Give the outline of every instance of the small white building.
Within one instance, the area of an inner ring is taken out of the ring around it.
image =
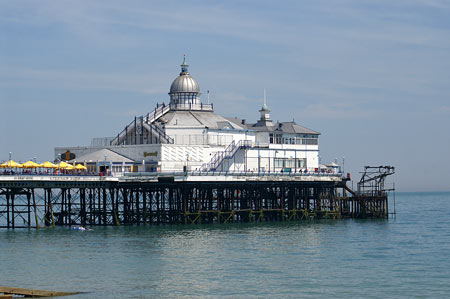
[[[85,164],[93,171],[104,171],[118,176],[125,172],[171,172],[194,171],[248,172],[318,172],[319,164],[319,148],[318,141],[319,133],[292,122],[273,122],[270,117],[270,111],[265,102],[260,111],[260,118],[254,123],[247,123],[244,119],[222,117],[214,112],[213,104],[200,102],[200,84],[188,73],[188,66],[185,58],[179,75],[172,83],[169,94],[170,100],[169,104],[158,105],[154,110],[133,120],[120,132],[115,137],[94,138],[90,147],[55,147],[55,158]]]

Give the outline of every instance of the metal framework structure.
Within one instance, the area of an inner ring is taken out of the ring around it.
[[[148,114],[145,116],[135,117],[135,119],[128,125],[114,138],[110,141],[110,145],[149,144],[163,144],[161,143],[174,144],[174,139],[167,135],[164,130],[157,125],[149,121],[152,115]]]
[[[391,166],[376,166],[378,167],[370,166],[365,166],[360,180],[357,186],[358,194],[362,195],[365,194],[373,194],[371,195],[380,194],[384,194],[389,191],[391,191],[394,189],[385,189],[384,185],[386,177],[395,173],[395,167]]]
[[[66,182],[36,182],[30,181],[10,182],[0,181],[0,228],[32,228],[79,225],[87,226],[106,225],[145,225],[246,222],[277,221],[287,221],[307,219],[374,218],[388,218],[388,199],[386,194],[374,194],[370,196],[347,196],[346,181],[273,181],[221,182],[213,181],[191,182],[177,182],[164,178],[157,182],[128,181],[124,182],[103,181],[93,182],[70,181]]]

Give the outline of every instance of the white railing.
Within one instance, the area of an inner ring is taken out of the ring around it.
[[[214,171],[223,163],[225,159],[229,159],[233,158],[236,153],[242,148],[247,148],[252,146],[252,141],[250,140],[239,140],[237,143],[233,140],[225,149],[224,151],[218,152],[212,158],[209,163],[207,163],[203,164],[201,169],[205,171],[213,170]]]
[[[155,110],[147,114],[144,118],[145,122],[150,124],[157,119],[166,113],[170,110],[170,106],[168,105],[163,104],[156,107]]]
[[[207,104],[199,103],[191,104],[193,103],[190,103],[186,104],[170,104],[170,108],[174,110],[185,110],[204,111],[213,111],[213,104]]]

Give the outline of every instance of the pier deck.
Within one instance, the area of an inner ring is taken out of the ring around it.
[[[45,226],[72,225],[92,226],[97,225],[143,225],[244,222],[265,221],[286,221],[323,218],[339,219],[348,217],[357,218],[386,218],[388,214],[388,195],[383,193],[358,196],[346,186],[346,180],[340,174],[242,173],[175,173],[169,174],[142,173],[116,177],[84,176],[44,176],[36,175],[0,176],[0,228],[37,228]]]

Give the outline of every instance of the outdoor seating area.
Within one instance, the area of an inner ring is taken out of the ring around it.
[[[81,164],[70,164],[66,162],[62,161],[55,164],[49,161],[41,163],[37,163],[31,160],[23,163],[19,163],[13,160],[10,160],[0,164],[0,175],[25,175],[29,174],[36,175],[87,175],[87,167]]]

